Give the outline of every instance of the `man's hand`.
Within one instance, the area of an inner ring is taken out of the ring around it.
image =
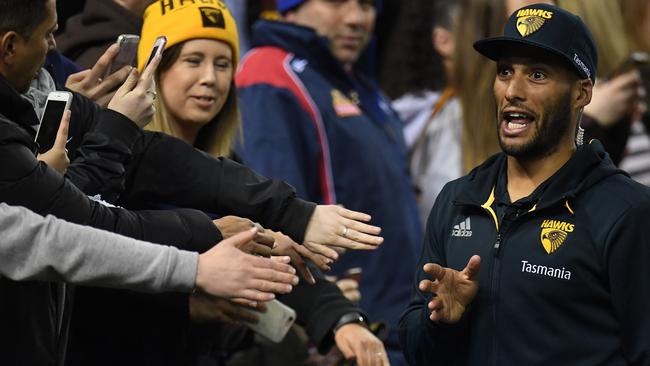
[[[304,243],[305,247],[311,251],[322,255],[333,260],[338,259],[339,254],[332,247],[338,247],[348,249],[357,249],[370,250],[375,249],[383,242],[383,238],[377,236],[382,230],[378,227],[362,223],[369,222],[371,218],[369,215],[349,210],[339,206],[333,205],[319,205],[316,208],[310,220],[305,233]]]
[[[298,281],[295,269],[289,265],[290,257],[264,258],[247,254],[236,247],[252,240],[257,234],[257,229],[253,228],[222,241],[211,249],[199,256],[198,268],[195,283],[197,288],[210,295],[229,299],[238,297],[240,301],[249,301],[249,304],[254,305],[262,301],[269,301],[275,298],[274,293],[289,293]]]
[[[356,323],[351,323],[342,326],[335,332],[335,343],[346,359],[356,359],[356,364],[360,366],[378,366],[389,365],[387,354],[381,341],[373,335],[370,331],[360,324]]]
[[[108,104],[108,108],[122,114],[127,117],[142,128],[148,124],[155,111],[153,104],[156,95],[154,79],[154,75],[160,60],[160,56],[156,56],[143,72],[138,80],[138,71],[133,69],[124,83],[117,91]]]
[[[315,280],[303,258],[309,259],[319,268],[324,271],[328,271],[332,269],[328,266],[333,262],[331,260],[319,254],[311,252],[311,251],[295,242],[289,237],[279,232],[268,230],[266,231],[275,238],[275,246],[271,252],[272,255],[277,256],[289,256],[293,265],[298,271],[303,279],[304,279],[310,284],[315,284]]]
[[[361,296],[359,289],[359,283],[353,279],[345,278],[347,279],[342,279],[335,282],[337,286],[342,292],[345,297],[349,300],[356,303],[360,302]]]
[[[116,57],[120,49],[119,45],[113,43],[105,52],[91,69],[87,69],[71,75],[67,78],[65,86],[69,89],[85,96],[93,101],[102,107],[106,107],[113,96],[118,87],[123,84],[129,75],[132,67],[126,66],[110,75],[106,79],[102,79],[114,57]]]
[[[244,231],[249,230],[254,227],[258,228],[258,233],[252,241],[236,246],[245,253],[259,255],[266,257],[270,257],[275,243],[275,238],[270,234],[266,233],[262,226],[251,221],[251,220],[235,216],[226,216],[224,217],[213,221],[221,233],[224,239],[226,239]]]
[[[63,114],[59,128],[52,148],[46,152],[37,156],[37,159],[46,163],[50,167],[56,170],[62,175],[64,175],[70,162],[67,153],[66,145],[69,127],[69,123],[71,116],[71,111],[67,110]]]
[[[241,306],[231,301],[225,299],[213,297],[208,295],[195,293],[190,296],[189,301],[190,316],[192,321],[200,323],[221,322],[231,324],[238,324],[242,321],[247,321],[255,323],[259,321],[259,317],[255,314],[251,312],[243,310]],[[262,312],[266,307],[263,303],[258,303],[256,308]]]
[[[428,305],[428,307],[432,312],[429,318],[433,321],[440,321],[452,324],[458,322],[464,313],[466,308],[476,295],[478,291],[478,273],[480,266],[480,256],[474,255],[470,259],[466,267],[461,272],[448,268],[442,267],[438,264],[428,263],[424,265],[424,271],[433,277],[435,281],[425,280],[421,281],[419,285],[420,291],[431,293],[435,295]]]

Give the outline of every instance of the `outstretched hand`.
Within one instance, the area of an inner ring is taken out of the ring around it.
[[[290,257],[283,257],[265,258],[245,253],[238,249],[238,246],[250,241],[257,235],[257,228],[253,228],[224,240],[208,251],[199,256],[198,268],[195,283],[197,288],[210,295],[230,299],[236,298],[254,307],[258,302],[269,301],[275,298],[274,293],[289,293],[298,282],[295,269],[289,265]]]
[[[69,124],[71,116],[71,110],[66,110],[63,114],[59,128],[52,148],[44,153],[37,156],[37,159],[46,163],[50,167],[56,170],[62,175],[64,175],[70,163],[70,161],[67,155],[67,151],[66,147],[69,128]]]
[[[363,223],[370,221],[371,217],[366,214],[346,209],[342,207],[334,205],[319,205],[316,208],[310,220],[306,230],[303,244],[311,251],[322,255],[333,260],[337,260],[339,255],[334,248],[339,248],[363,250],[371,250],[375,249],[383,242],[383,238],[378,236],[381,232],[381,228]]]
[[[279,232],[268,230],[266,231],[275,238],[275,246],[272,251],[271,254],[275,256],[290,256],[292,264],[298,271],[302,278],[312,285],[316,283],[315,279],[304,259],[311,260],[317,267],[323,271],[327,271],[331,270],[329,265],[333,262],[324,256],[310,251],[310,250],[305,247],[298,244],[289,237]]]
[[[426,280],[422,280],[419,285],[420,291],[434,294],[432,300],[428,303],[428,307],[431,312],[430,319],[433,321],[439,321],[452,324],[460,320],[466,309],[478,292],[478,274],[481,259],[477,254],[470,258],[466,267],[460,272],[452,269],[443,267],[437,264],[431,263],[424,264],[424,271],[432,276],[434,281]]]

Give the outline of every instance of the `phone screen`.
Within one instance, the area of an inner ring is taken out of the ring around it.
[[[150,54],[150,55],[145,65],[145,69],[148,66],[153,59],[154,57],[158,52],[158,50],[161,46],[159,45],[157,46],[155,46]]]
[[[65,109],[66,101],[58,101],[49,99],[47,103],[38,132],[36,141],[39,146],[39,153],[43,153],[49,150],[53,147],[55,140]]]

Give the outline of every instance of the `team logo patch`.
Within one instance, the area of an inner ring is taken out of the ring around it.
[[[466,219],[453,227],[452,232],[452,236],[459,237],[471,237],[472,235],[471,224],[470,217],[467,217]]]
[[[518,31],[522,37],[526,37],[540,29],[545,23],[547,19],[551,19],[553,14],[552,12],[544,10],[538,9],[523,9],[518,11],[517,16],[517,21],[516,26]]]
[[[541,225],[540,241],[547,254],[551,254],[564,244],[569,234],[574,231],[575,225],[566,222],[555,220],[544,220]]]
[[[224,17],[221,10],[211,7],[199,7],[203,24],[203,27],[221,28],[225,30],[225,22]]]
[[[345,117],[358,116],[362,114],[361,109],[351,100],[338,90],[334,88],[331,92],[333,107],[338,117]]]

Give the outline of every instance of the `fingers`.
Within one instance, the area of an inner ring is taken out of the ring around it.
[[[337,206],[337,213],[342,216],[349,219],[356,221],[359,221],[368,222],[371,220],[371,216],[367,214],[355,211],[349,210],[339,206]]]
[[[258,226],[258,233],[255,239],[255,242],[259,244],[267,246],[270,249],[272,249],[275,243],[275,239],[271,234],[265,233],[262,231],[265,229],[260,230]]]
[[[353,302],[359,302],[361,299],[361,295],[358,289],[358,283],[351,279],[343,279],[335,283],[343,293],[345,297],[349,300]]]
[[[474,281],[478,278],[477,277],[480,267],[481,258],[477,255],[473,255],[468,262],[468,263],[463,272],[467,277],[469,280]]]
[[[289,253],[292,263],[297,270],[300,275],[307,283],[311,285],[315,284],[315,279],[312,274],[307,265],[298,252],[295,247],[301,247],[296,244]]]
[[[338,260],[339,256],[339,254],[333,249],[327,246],[321,244],[311,243],[308,245],[308,249],[315,253],[322,255],[331,260],[334,261]]]
[[[420,291],[425,292],[436,294],[438,290],[439,286],[439,283],[437,282],[432,281],[428,280],[423,280],[419,283],[418,287]]]
[[[130,74],[132,67],[130,66],[126,66],[121,69],[115,72],[109,76],[96,86],[93,94],[96,96],[102,96],[107,94],[119,88],[126,80]]]
[[[292,291],[294,285],[297,285],[299,280],[297,276],[268,269],[256,269],[252,271],[253,278],[250,283],[249,287],[265,292],[284,293],[288,293]]]
[[[71,74],[67,79],[65,84],[66,88],[73,89],[75,84],[82,82],[91,71],[87,69],[74,74]],[[77,91],[75,87],[74,91]]]
[[[254,227],[250,229],[239,233],[221,241],[219,245],[226,246],[237,247],[242,245],[254,239],[258,232],[257,228]]]
[[[143,70],[142,75],[136,87],[137,88],[144,92],[153,88],[154,84],[154,75],[157,68],[160,62],[161,56],[157,55],[147,67]]]
[[[441,280],[444,276],[445,275],[445,271],[443,267],[437,264],[433,263],[428,263],[423,266],[424,271],[430,275],[435,279]]]
[[[356,241],[352,239],[346,237],[342,237],[338,236],[334,241],[333,245],[347,249],[358,250],[373,250],[378,248],[377,244],[368,244]],[[350,235],[350,230],[348,230],[348,235]]]
[[[343,233],[345,233],[344,237],[351,240],[356,242],[375,246],[379,245],[383,242],[383,238],[375,235],[374,232],[380,230],[380,228],[373,226],[352,221],[349,221],[349,223],[345,225],[348,229]],[[372,234],[365,234],[369,232]]]
[[[252,254],[258,255],[263,257],[267,257],[267,258],[271,256],[272,249],[269,246],[265,245],[259,244],[256,242],[251,242],[252,250]]]
[[[294,248],[301,256],[310,260],[322,271],[330,271],[331,267],[328,265],[332,263],[332,260],[320,254],[315,253],[311,251],[305,247],[297,244],[295,244]]]
[[[258,290],[250,289],[243,289],[238,293],[237,297],[245,301],[248,301],[252,303],[256,303],[270,301],[275,299],[275,294],[268,292],[263,292]]]
[[[224,301],[220,304],[222,307],[223,311],[227,316],[236,321],[246,321],[256,323],[259,321],[259,317],[254,313],[241,308],[241,307],[230,301]]]
[[[126,80],[122,85],[117,91],[116,93],[116,97],[120,97],[125,95],[132,91],[136,85],[138,81],[138,78],[139,74],[137,70],[138,69],[133,68],[130,73]]]
[[[69,124],[71,116],[71,110],[66,110],[63,115],[60,124],[54,143],[53,148],[57,148],[63,151],[66,147],[68,136],[69,128]]]
[[[249,307],[255,309],[264,303],[259,303],[255,301],[251,301],[247,299],[241,298],[233,298],[229,300],[236,304],[243,306]]]
[[[87,76],[86,83],[95,83],[106,74],[106,72],[110,64],[112,59],[119,53],[120,48],[118,44],[114,43],[109,47],[90,70],[89,74]]]

